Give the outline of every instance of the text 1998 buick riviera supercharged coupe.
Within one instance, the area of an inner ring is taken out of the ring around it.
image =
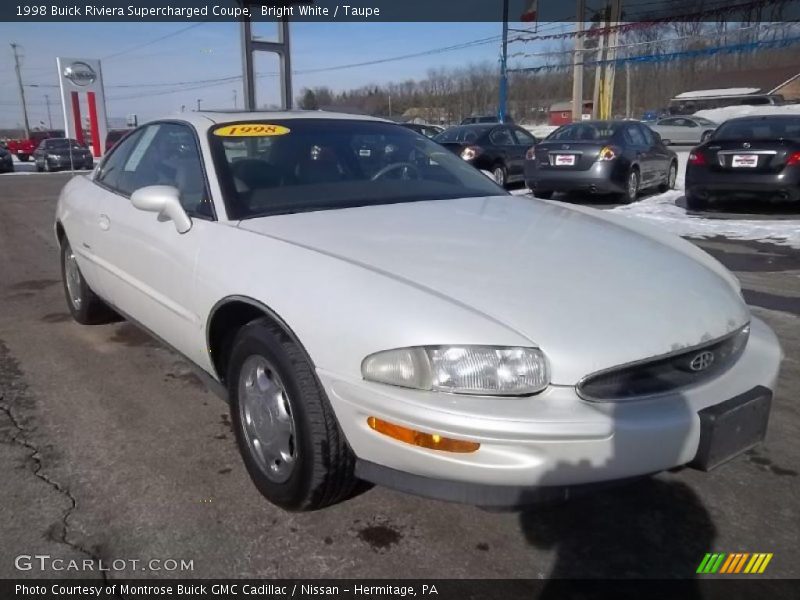
[[[688,463],[708,470],[763,439],[782,354],[773,331],[748,312],[736,280],[719,263],[686,241],[607,213],[511,195],[441,146],[410,130],[376,119],[318,112],[206,113],[145,124],[122,139],[89,176],[74,177],[61,193],[55,222],[68,304],[75,319],[88,325],[122,314],[176,349],[227,392],[238,445],[254,484],[273,503],[292,510],[316,509],[347,498],[361,479],[420,494],[483,505],[513,506],[576,487],[650,474]]]

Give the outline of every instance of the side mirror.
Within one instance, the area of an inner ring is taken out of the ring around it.
[[[701,143],[703,143],[711,139],[714,133],[714,130],[707,130],[709,131],[704,131],[702,135],[701,136]]]
[[[672,143],[670,139],[665,139],[660,137],[660,134],[659,136],[659,140],[664,146],[668,145]]]
[[[172,220],[177,231],[182,234],[191,230],[192,222],[180,203],[180,193],[178,189],[172,186],[160,185],[142,187],[131,194],[131,202],[135,208],[144,211],[158,213],[159,220]]]

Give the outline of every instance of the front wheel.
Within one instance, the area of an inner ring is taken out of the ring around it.
[[[659,187],[659,191],[663,193],[670,190],[674,189],[675,187],[677,176],[677,165],[675,162],[671,162],[667,173],[665,177],[665,181]]]
[[[76,257],[69,243],[66,239],[62,242],[61,253],[61,266],[62,280],[69,310],[75,320],[79,323],[89,325],[107,323],[116,320],[117,316],[91,289],[86,282],[79,268]]]
[[[265,498],[274,504],[288,510],[301,511],[316,510],[346,499],[357,489],[358,481],[354,475],[355,458],[346,441],[312,366],[302,350],[280,329],[263,317],[246,325],[237,333],[232,346],[228,371],[231,418],[238,446],[252,481]]]

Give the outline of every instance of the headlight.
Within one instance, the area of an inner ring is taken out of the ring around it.
[[[59,160],[61,156],[53,154],[48,154],[47,158],[51,160]]]
[[[437,346],[402,348],[378,352],[363,359],[361,369],[363,378],[370,381],[411,388],[464,394],[485,395],[528,395],[542,390],[550,383],[545,355],[538,348],[477,346]]]

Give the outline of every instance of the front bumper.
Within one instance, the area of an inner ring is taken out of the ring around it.
[[[703,384],[659,398],[621,403],[597,403],[581,400],[572,386],[551,386],[539,395],[517,398],[492,398],[452,395],[409,390],[361,381],[343,380],[323,370],[318,371],[340,424],[358,460],[358,475],[380,484],[430,496],[482,505],[515,506],[540,497],[563,496],[564,488],[572,489],[651,474],[689,463],[698,455],[702,410],[741,395],[758,386],[774,390],[782,354],[775,334],[761,321],[753,317],[748,345],[734,367]],[[430,450],[400,442],[372,430],[366,422],[369,415],[419,431],[480,443],[480,450],[465,455]]]
[[[624,169],[620,168],[619,161],[610,161],[596,162],[588,170],[577,170],[568,168],[548,167],[539,167],[531,160],[527,160],[525,164],[525,182],[531,190],[568,192],[615,193],[624,193],[626,179]]]

